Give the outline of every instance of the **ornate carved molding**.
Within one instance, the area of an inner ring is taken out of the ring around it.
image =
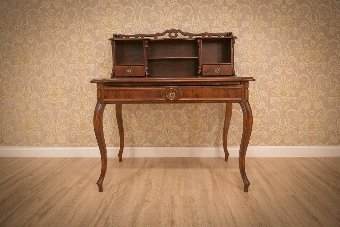
[[[206,32],[202,33],[197,33],[183,32],[182,30],[178,29],[170,29],[168,30],[163,31],[165,32],[150,34],[137,34],[131,35],[117,34],[113,34],[113,39],[130,39],[128,38],[136,39],[140,38],[141,39],[147,38],[152,39],[171,38],[169,39],[184,38],[208,38],[212,37],[225,38],[237,38],[233,36],[232,32],[220,33],[210,33]]]
[[[163,98],[167,101],[173,101],[178,100],[181,96],[181,90],[177,88],[167,88],[163,90],[162,93]]]

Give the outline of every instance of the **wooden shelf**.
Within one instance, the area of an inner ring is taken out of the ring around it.
[[[204,63],[204,65],[217,65],[215,64],[222,65],[231,65],[231,63],[226,63],[222,62],[224,63],[218,62],[207,62],[209,63]]]
[[[191,59],[198,59],[198,57],[149,57],[148,60],[176,60]]]
[[[118,64],[115,66],[144,66],[144,64]]]
[[[172,41],[176,42],[177,41],[190,41],[188,42],[193,41],[197,40],[194,38],[180,38],[170,39],[166,37],[167,38],[162,38],[152,39],[148,40],[151,42],[155,42],[162,41],[160,42],[167,41],[172,42]]]

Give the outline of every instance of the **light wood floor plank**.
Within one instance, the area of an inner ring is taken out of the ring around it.
[[[340,158],[250,158],[246,159],[247,174],[251,182],[249,193],[243,193],[243,186],[238,167],[238,159],[232,158],[227,162],[219,158],[148,158],[124,159],[121,164],[115,159],[109,159],[107,174],[104,183],[104,193],[99,193],[95,183],[100,172],[100,160],[93,158],[0,158],[0,226],[340,226]]]

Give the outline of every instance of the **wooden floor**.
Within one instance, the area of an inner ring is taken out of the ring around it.
[[[99,175],[100,160],[95,158],[0,158],[0,226],[144,226],[294,226],[340,226],[340,158],[248,158],[246,165],[247,173],[251,183],[248,194],[244,192],[236,158],[231,158],[226,164],[222,158],[153,158],[123,159],[123,164],[114,159],[109,160],[108,170],[104,185],[104,193],[99,193],[95,183]]]

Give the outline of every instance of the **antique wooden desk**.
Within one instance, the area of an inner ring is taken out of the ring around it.
[[[111,40],[113,59],[112,75],[110,79],[95,79],[90,82],[97,84],[97,103],[95,108],[93,121],[95,133],[101,156],[101,172],[97,184],[101,193],[103,189],[103,183],[107,167],[107,152],[103,129],[103,114],[106,104],[115,104],[120,140],[119,160],[121,163],[124,146],[124,134],[122,114],[122,104],[145,103],[226,103],[226,109],[223,133],[223,144],[226,162],[229,156],[227,145],[227,136],[232,113],[232,103],[239,103],[243,113],[243,130],[239,154],[239,167],[244,186],[244,191],[247,192],[250,184],[245,171],[245,157],[252,129],[252,123],[253,119],[248,97],[248,89],[249,81],[254,81],[253,77],[236,77],[234,69],[234,36],[230,33],[204,33],[196,34],[183,32],[174,28],[161,33],[151,34],[119,35],[115,34]]]

